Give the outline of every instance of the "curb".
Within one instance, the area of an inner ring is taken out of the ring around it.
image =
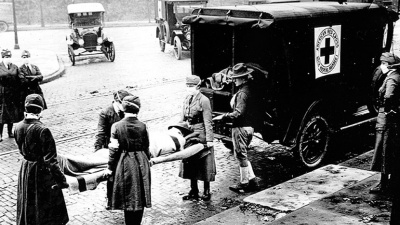
[[[56,71],[48,75],[45,75],[41,84],[47,83],[59,78],[60,77],[65,74],[65,67],[63,62],[59,56],[57,54],[57,60],[59,65],[59,69]]]

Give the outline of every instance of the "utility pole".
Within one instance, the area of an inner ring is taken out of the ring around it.
[[[18,42],[18,38],[17,25],[16,13],[15,6],[15,0],[12,0],[13,14],[14,26],[15,42],[14,49],[20,49]]]
[[[45,27],[44,19],[43,14],[42,4],[42,0],[39,0],[40,11],[41,23],[41,27]]]

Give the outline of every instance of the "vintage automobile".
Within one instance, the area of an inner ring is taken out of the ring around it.
[[[156,36],[159,40],[159,44],[162,52],[164,52],[166,44],[172,45],[174,49],[174,54],[176,59],[180,60],[182,56],[182,51],[187,51],[191,49],[190,42],[190,26],[182,24],[182,18],[189,15],[195,8],[199,8],[205,6],[207,2],[206,0],[157,0],[155,3],[156,21],[157,25],[156,32]]]
[[[75,65],[76,57],[89,55],[104,54],[109,61],[113,62],[115,59],[115,49],[114,44],[111,38],[106,36],[104,32],[104,7],[99,3],[81,3],[77,4],[70,4],[67,8],[68,12],[69,26],[71,29],[71,34],[66,37],[66,41],[68,46],[68,54],[73,66]]]
[[[237,89],[229,80],[229,69],[234,65],[241,62],[246,63],[254,69],[252,87],[255,97],[259,99],[258,110],[252,114],[260,120],[255,129],[268,142],[275,140],[293,150],[298,156],[302,164],[310,168],[320,166],[331,152],[334,137],[340,132],[374,120],[376,113],[372,98],[372,89],[378,86],[371,88],[373,71],[380,63],[379,57],[383,51],[389,51],[392,43],[393,25],[398,18],[396,13],[384,7],[371,3],[305,2],[289,3],[212,7],[203,8],[194,10],[191,15],[184,18],[183,22],[191,26],[191,63],[192,73],[200,76],[207,85],[201,89],[211,100],[214,115],[218,115],[231,111],[229,101]],[[230,121],[221,123],[215,123],[215,134],[227,144],[230,140]]]
[[[12,3],[10,2],[0,2],[0,32],[6,32],[11,24],[13,23],[13,18]]]

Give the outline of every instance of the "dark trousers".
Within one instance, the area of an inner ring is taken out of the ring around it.
[[[140,225],[143,217],[144,210],[140,210],[138,211],[124,211],[125,223],[127,225]]]

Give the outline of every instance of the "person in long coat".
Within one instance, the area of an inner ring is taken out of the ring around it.
[[[20,90],[21,80],[20,80],[18,67],[11,62],[11,58],[12,54],[9,50],[1,51],[2,61],[0,64],[0,143],[2,140],[2,136],[4,124],[7,124],[8,135],[11,139],[14,137],[12,131],[13,123],[21,121],[23,118],[23,111],[20,106],[21,106],[21,95]]]
[[[376,125],[376,137],[374,153],[371,166],[371,170],[381,172],[381,178],[379,183],[369,191],[372,193],[385,192],[389,191],[389,176],[393,171],[393,167],[396,162],[394,161],[396,152],[399,152],[400,142],[400,134],[399,130],[400,122],[399,120],[400,116],[400,91],[399,87],[400,83],[400,76],[397,67],[391,65],[400,64],[400,58],[392,53],[387,52],[382,54],[381,59],[381,72],[386,75],[386,77],[382,85],[379,89],[380,109],[379,107]]]
[[[69,186],[64,175],[59,167],[55,142],[49,129],[40,121],[40,117],[44,104],[40,95],[34,94],[27,96],[25,103],[26,108],[25,119],[17,124],[14,132],[16,142],[18,146],[20,153],[23,157],[18,178],[17,207],[16,225],[61,225],[66,224],[69,220],[66,206],[62,191],[61,189]]]
[[[31,64],[29,60],[31,55],[29,51],[25,50],[22,53],[21,57],[23,58],[23,63],[19,68],[19,70],[23,79],[22,88],[22,100],[23,98],[22,104],[27,95],[34,94],[38,94],[42,96],[44,103],[44,108],[42,109],[47,109],[47,105],[44,96],[43,92],[39,84],[43,79],[43,76],[38,66]]]
[[[198,138],[200,142],[206,145],[207,149],[187,159],[182,161],[180,168],[179,176],[185,179],[190,179],[191,183],[190,185],[191,189],[187,195],[183,196],[183,200],[199,199],[198,179],[204,182],[204,190],[201,198],[206,201],[211,199],[210,182],[215,181],[216,169],[213,144],[213,137],[212,116],[210,100],[199,91],[201,82],[200,77],[194,75],[186,76],[186,85],[188,94],[184,101],[182,114],[181,115],[181,122],[186,122],[194,132],[199,134]]]
[[[97,132],[96,137],[95,135],[94,152],[95,152],[103,148],[107,148],[110,140],[111,134],[111,128],[113,124],[119,121],[124,117],[124,113],[122,109],[122,99],[127,96],[132,95],[132,94],[124,90],[119,90],[113,93],[114,100],[110,104],[100,112],[99,116]],[[113,177],[109,177],[107,181],[107,199],[111,200],[112,196],[113,182]],[[107,208],[110,208],[110,205],[108,205]],[[108,201],[108,204],[112,202]]]
[[[123,99],[122,104],[125,115],[123,119],[118,122],[113,124],[111,130],[111,138],[108,147],[110,151],[109,158],[108,167],[103,175],[107,176],[114,175],[114,182],[110,207],[111,210],[124,210],[125,223],[128,225],[135,224],[140,225],[145,207],[151,207],[151,183],[150,164],[149,137],[146,125],[142,122],[138,120],[137,115],[140,108],[140,99],[136,96],[128,96]]]

